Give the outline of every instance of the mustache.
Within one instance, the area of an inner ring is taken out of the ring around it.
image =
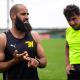
[[[23,19],[23,23],[28,23],[29,21],[29,19],[25,19],[24,21]]]
[[[30,23],[29,22],[29,21],[25,21],[24,24]]]

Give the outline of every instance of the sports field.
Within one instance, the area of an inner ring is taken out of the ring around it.
[[[42,41],[42,43],[43,47],[44,47],[48,62],[47,67],[43,69],[38,69],[39,73],[40,80],[66,80],[65,64],[65,49],[64,48],[65,44],[65,40],[63,39],[47,39],[46,41],[46,39]],[[0,75],[0,80],[2,80],[2,75]]]
[[[40,80],[66,80],[65,64],[65,48],[64,50],[65,43],[65,39],[50,39],[46,40],[43,40],[42,43],[44,47],[48,62],[48,64],[46,68],[44,69],[39,69]]]

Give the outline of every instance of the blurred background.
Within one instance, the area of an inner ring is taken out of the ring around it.
[[[42,39],[42,44],[45,50],[46,58],[47,56],[48,63],[47,67],[44,69],[38,69],[39,74],[40,78],[40,80],[66,80],[65,62],[65,31],[68,26],[69,26],[63,14],[63,11],[66,6],[70,4],[74,4],[80,7],[80,0],[0,0],[0,32],[3,32],[11,28],[11,22],[10,18],[9,13],[10,8],[15,4],[16,4],[20,3],[25,5],[25,7],[26,5],[29,11],[29,20],[33,28],[33,32],[34,31],[40,32],[39,33]],[[2,72],[1,74],[0,79],[1,80],[2,80]]]
[[[63,14],[63,11],[66,6],[67,5],[71,4],[75,4],[79,6],[80,6],[79,3],[80,5],[80,0],[0,0],[0,28],[2,32],[3,30],[11,28],[11,22],[10,18],[9,13],[10,8],[15,4],[19,3],[23,4],[28,7],[29,12],[30,16],[29,14],[29,20],[33,28],[33,30],[35,30],[39,32],[39,33],[43,33],[43,35],[40,35],[45,38],[48,37],[48,38],[51,37],[64,37],[65,34],[64,33],[66,28],[69,26]],[[49,34],[51,35],[48,35]]]

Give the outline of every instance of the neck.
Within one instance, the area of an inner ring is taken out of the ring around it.
[[[15,38],[21,39],[24,38],[25,34],[25,32],[22,32],[18,30],[13,26],[10,30],[12,34]]]

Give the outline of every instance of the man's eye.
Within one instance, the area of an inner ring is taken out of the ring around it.
[[[21,15],[26,15],[26,13],[21,13]]]
[[[29,15],[29,13],[26,14]]]
[[[29,15],[29,13],[21,13],[21,15]]]
[[[66,19],[69,21],[76,21],[76,18],[68,18],[70,19]]]
[[[76,20],[76,18],[72,18],[71,20]]]

